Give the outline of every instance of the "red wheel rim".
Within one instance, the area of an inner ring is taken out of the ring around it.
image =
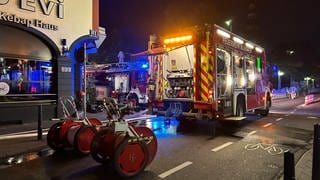
[[[59,134],[60,139],[63,143],[64,144],[67,146],[69,145],[68,142],[67,138],[68,130],[73,126],[79,126],[82,124],[79,122],[75,122],[72,120],[65,120],[62,124],[61,128],[60,129],[60,136]]]
[[[98,132],[93,139],[91,145],[91,154],[94,159],[98,162],[101,163],[105,163],[112,159],[110,158],[113,157],[114,151],[114,144],[116,137],[114,133],[113,133],[111,129],[107,128],[108,129],[103,129]]]
[[[50,128],[47,135],[47,142],[48,146],[55,150],[57,150],[63,148],[63,144],[59,137],[60,127],[61,129],[62,122],[59,122],[57,123],[50,127]]]
[[[96,133],[95,129],[93,127],[85,126],[79,130],[76,141],[77,141],[76,146],[77,144],[77,148],[80,152],[85,154],[90,153],[90,149],[91,143],[93,138]]]
[[[126,138],[117,148],[115,156],[114,164],[116,169],[121,176],[127,177],[134,176],[143,171],[146,166],[148,162],[148,157],[149,157],[147,148],[144,142],[129,142],[130,138]]]
[[[150,139],[145,141],[146,142],[149,153],[149,159],[148,164],[150,164],[153,160],[157,152],[158,142],[157,144],[157,139],[155,135],[152,130],[147,127],[139,126],[135,126],[137,127],[133,127],[138,134],[142,137],[148,137],[148,138],[152,137],[151,141]]]
[[[88,120],[91,124],[92,125],[96,126],[97,125],[102,125],[102,122],[96,118],[89,118]]]

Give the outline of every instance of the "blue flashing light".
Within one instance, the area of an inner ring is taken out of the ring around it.
[[[142,64],[142,68],[147,69],[148,68],[148,64]]]
[[[278,76],[278,65],[274,64],[272,67],[273,73],[274,76]]]

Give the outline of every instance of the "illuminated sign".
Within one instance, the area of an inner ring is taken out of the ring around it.
[[[58,26],[56,25],[50,24],[43,21],[39,19],[32,19],[34,20],[24,18],[22,17],[17,16],[14,14],[9,14],[6,12],[4,12],[0,11],[0,20],[9,22],[13,22],[19,24],[25,25],[27,27],[31,27],[31,25],[32,25],[39,28],[51,30],[57,31],[58,30]]]
[[[41,10],[44,15],[51,15],[52,12],[55,11],[58,18],[63,19],[64,17],[64,0],[49,0],[51,1],[43,0],[20,0],[18,4],[20,5],[20,8],[17,4],[18,8],[28,11],[35,12],[37,11],[37,7],[40,7]],[[9,0],[0,0],[0,5],[4,5],[8,4]],[[38,6],[37,5],[38,3]]]
[[[236,49],[242,50],[248,52],[252,52],[252,49],[250,49],[242,44],[236,42],[230,39],[224,38],[223,39],[222,43],[226,45],[230,46],[234,48],[238,48]]]

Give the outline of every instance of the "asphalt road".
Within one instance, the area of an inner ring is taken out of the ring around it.
[[[215,138],[210,135],[210,128],[211,124],[206,121],[192,122],[188,123],[182,128],[175,119],[165,122],[163,118],[153,118],[145,123],[148,127],[152,128],[158,139],[158,151],[154,160],[146,169],[143,173],[132,179],[170,179],[174,180],[181,179],[190,180],[199,179],[267,179],[277,179],[283,174],[283,153],[289,150],[295,154],[296,162],[304,152],[311,148],[310,142],[312,138],[313,128],[313,124],[320,123],[320,117],[319,112],[320,104],[319,102],[302,107],[303,99],[299,98],[294,100],[283,99],[275,101],[271,110],[272,113],[265,117],[248,114],[246,120],[239,123],[231,123],[219,125]],[[110,166],[103,166],[95,162],[90,156],[84,157],[75,155],[72,151],[51,155],[30,161],[8,168],[0,170],[0,179],[35,179],[119,179]]]

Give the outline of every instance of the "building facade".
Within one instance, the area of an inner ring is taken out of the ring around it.
[[[99,29],[99,0],[84,0],[80,2],[75,0],[0,0],[0,111],[1,116],[0,123],[8,123],[37,121],[41,117],[45,120],[56,117],[60,117],[62,113],[58,100],[60,96],[74,96],[81,88],[81,61],[84,57],[84,51],[88,53],[94,53],[97,48],[96,42],[100,39],[98,35]]]

